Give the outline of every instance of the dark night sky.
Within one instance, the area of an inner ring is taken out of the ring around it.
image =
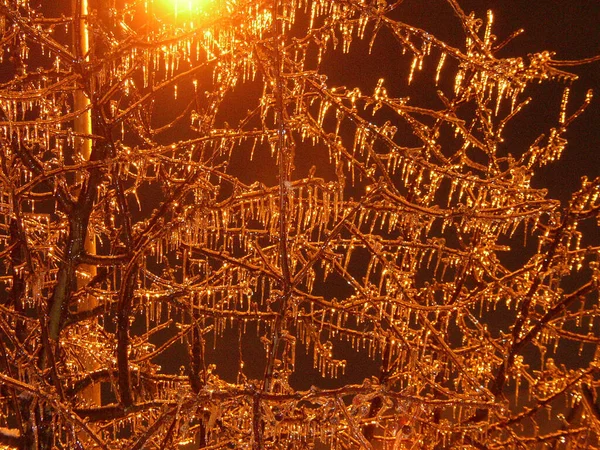
[[[459,2],[466,12],[475,11],[477,17],[485,18],[487,9],[493,9],[495,22],[493,32],[501,42],[514,31],[522,28],[526,31],[501,51],[498,56],[522,56],[547,50],[556,52],[555,59],[567,60],[591,57],[600,54],[600,1],[577,0],[569,1],[533,1],[513,0],[499,2],[471,0]],[[423,72],[415,74],[415,81],[408,87],[407,80],[411,57],[390,53],[390,49],[398,50],[398,44],[383,33],[377,39],[372,54],[368,55],[366,42],[353,42],[350,55],[343,55],[339,49],[326,55],[322,70],[328,77],[328,86],[345,85],[349,88],[357,86],[365,93],[372,92],[379,78],[384,78],[386,87],[390,95],[401,97],[409,96],[412,104],[421,106],[436,98],[433,76],[439,55],[435,54],[425,60]],[[568,69],[581,77],[572,87],[568,112],[574,112],[583,101],[586,91],[591,88],[596,92],[596,97],[586,112],[571,126],[567,136],[570,142],[560,161],[545,167],[534,179],[534,187],[547,188],[549,196],[565,202],[580,185],[580,178],[585,175],[592,178],[600,175],[600,95],[600,62]],[[516,155],[525,151],[538,135],[557,125],[563,88],[567,85],[560,81],[552,81],[539,86],[534,84],[523,96],[531,95],[534,100],[506,132],[506,151]],[[464,37],[459,23],[445,0],[405,0],[394,14],[400,21],[423,28],[453,46],[464,49]],[[378,363],[355,353],[342,350],[344,343],[336,343],[337,354],[349,359],[349,378],[359,382],[366,376],[377,373]],[[311,384],[323,386],[331,383],[320,379],[309,358],[299,357],[298,366],[303,369],[293,376],[299,387],[307,387]],[[315,161],[297,161],[295,176],[300,177]],[[449,92],[454,74],[453,69],[446,69],[447,85]],[[260,359],[260,355],[251,355]]]
[[[481,16],[488,7],[494,10],[497,25],[495,29],[502,39],[513,30],[522,28],[526,31],[505,49],[507,54],[523,54],[547,50],[556,52],[555,60],[569,60],[587,58],[600,54],[600,2],[596,0],[531,0],[527,1],[507,0],[497,2],[471,0],[461,2],[465,10],[475,10]],[[583,100],[587,89],[593,89],[595,97],[587,111],[572,125],[567,134],[570,143],[559,163],[549,167],[543,172],[547,179],[546,185],[549,189],[550,195],[564,199],[564,195],[577,187],[580,176],[586,175],[590,178],[600,176],[600,94],[600,61],[579,67],[565,68],[577,74],[580,78],[573,86],[569,111],[574,111]],[[543,107],[549,109],[550,118],[557,110],[556,93]],[[560,95],[561,85],[555,84],[551,89]]]
[[[596,0],[573,0],[569,1],[547,0],[536,0],[526,1],[512,0],[496,2],[471,0],[462,4],[466,10],[473,9],[482,15],[483,10],[490,7],[495,10],[496,30],[502,39],[514,30],[522,28],[526,31],[506,47],[506,54],[515,55],[549,50],[556,52],[555,60],[569,60],[587,58],[600,54],[600,2]],[[551,196],[565,200],[569,193],[578,187],[580,177],[586,175],[591,178],[600,176],[600,129],[597,125],[600,121],[600,61],[578,67],[566,68],[580,76],[572,88],[569,111],[574,112],[582,102],[588,89],[593,89],[595,96],[592,103],[587,110],[570,128],[566,135],[570,142],[560,162],[546,168],[541,175],[548,178],[539,182],[548,188]],[[541,104],[536,113],[555,122],[558,109],[557,99],[563,89],[560,83],[554,83],[549,86],[551,92],[542,91]]]
[[[459,3],[466,13],[474,11],[477,17],[485,19],[487,9],[494,11],[493,33],[502,41],[515,31],[522,28],[524,32],[499,52],[499,56],[523,56],[545,50],[554,51],[556,60],[569,60],[592,57],[600,54],[600,0],[571,0],[567,1],[551,0],[504,0],[500,1],[480,0],[460,0]],[[569,193],[578,188],[580,176],[586,175],[591,178],[600,176],[600,109],[600,61],[582,66],[564,68],[579,75],[579,80],[573,84],[568,111],[574,112],[582,102],[588,89],[593,89],[595,97],[589,108],[570,128],[567,134],[569,145],[559,163],[547,167],[535,181],[549,189],[550,196],[566,201]],[[419,26],[453,45],[464,48],[463,35],[448,3],[442,0],[405,0],[397,12],[397,16],[407,23]],[[534,87],[526,95],[534,96],[534,102],[522,113],[522,118],[530,123],[532,138],[556,124],[564,84],[560,82],[549,82],[546,86]],[[506,141],[510,145],[528,145],[532,142],[526,135],[526,130],[520,129]],[[437,61],[433,57],[429,64],[434,65]],[[415,92],[409,92],[413,99]],[[406,75],[400,74],[404,80]]]
[[[600,0],[542,1],[509,0],[496,2],[485,0],[460,0],[460,4],[467,13],[474,10],[477,17],[485,18],[487,9],[493,9],[495,22],[493,32],[501,42],[514,31],[522,28],[526,31],[501,51],[498,56],[521,56],[545,50],[556,51],[555,59],[566,60],[590,57],[600,54]],[[343,55],[339,49],[326,55],[322,69],[327,74],[329,87],[342,84],[350,88],[357,86],[365,93],[372,93],[378,79],[384,77],[389,94],[400,97],[410,96],[411,104],[418,105],[431,101],[436,96],[432,78],[439,55],[434,54],[425,60],[424,70],[416,75],[412,85],[408,87],[407,80],[410,57],[390,53],[390,49],[399,49],[393,39],[383,33],[377,40],[370,56],[367,51],[367,42],[354,41],[350,55]],[[572,87],[569,111],[574,112],[584,99],[587,89],[594,89],[596,97],[586,112],[571,127],[567,135],[570,142],[560,161],[543,169],[534,179],[534,187],[547,187],[550,197],[567,201],[571,193],[579,187],[581,176],[600,177],[600,91],[600,61],[583,66],[567,68],[581,77]],[[537,136],[557,124],[562,93],[566,84],[559,81],[552,81],[540,86],[532,86],[527,94],[535,99],[515,122],[512,130],[507,129],[506,151],[518,155],[527,148]],[[459,24],[446,0],[406,0],[393,15],[401,21],[422,28],[453,46],[464,49],[464,36]],[[240,178],[251,183],[257,177],[268,184],[275,183],[274,160],[265,159],[255,167],[249,168],[246,156],[242,151],[229,167],[231,171],[246,171]],[[343,343],[336,343],[338,355],[349,359],[349,376],[353,382],[378,372],[378,363],[347,349]],[[301,368],[293,379],[299,388],[306,388],[313,384],[323,387],[340,382],[321,380],[317,370],[312,370],[312,355],[303,356],[304,350],[299,348],[297,366]],[[263,350],[255,345],[256,332],[250,327],[248,337],[248,345],[243,349],[249,378],[261,377],[264,364]],[[209,349],[209,359],[216,361],[221,375],[230,380],[235,378],[236,363],[220,344],[214,350]],[[245,111],[256,103],[261,88],[245,86],[234,91],[231,103]],[[312,158],[305,161],[297,155],[295,177],[303,177],[311,165],[319,163]],[[446,76],[449,90],[455,73],[450,67],[441,76]],[[235,341],[237,330],[229,328],[225,341]],[[170,362],[164,360],[166,370]],[[212,335],[208,342],[212,348]]]
[[[600,54],[600,1],[586,0],[559,1],[549,0],[520,0],[498,1],[464,0],[459,2],[465,12],[475,11],[476,16],[485,19],[488,8],[494,11],[494,32],[500,43],[516,30],[523,28],[524,32],[497,54],[503,57],[522,57],[546,50],[556,52],[555,60],[569,60],[592,57]],[[570,142],[560,160],[543,168],[533,179],[534,187],[547,188],[549,197],[567,202],[571,193],[579,188],[582,175],[592,179],[600,175],[600,61],[586,65],[564,68],[578,75],[579,79],[572,85],[568,113],[573,113],[583,101],[588,88],[594,90],[595,98],[584,114],[570,126],[566,136]],[[409,96],[411,104],[418,105],[432,101],[436,94],[432,79],[439,55],[426,58],[423,72],[415,74],[415,81],[408,87],[407,80],[410,57],[390,54],[390,49],[399,49],[396,42],[382,34],[376,41],[372,54],[368,55],[365,42],[356,42],[350,55],[342,55],[340,51],[327,55],[322,69],[328,76],[328,85],[344,84],[348,87],[359,86],[363,92],[371,93],[378,79],[383,77],[389,94],[400,97]],[[528,148],[536,137],[557,125],[563,89],[569,84],[557,80],[538,85],[532,85],[523,96],[532,96],[533,100],[506,131],[505,151],[518,155]],[[393,15],[401,21],[422,28],[453,46],[464,49],[464,35],[448,3],[443,0],[406,0]],[[363,357],[353,357],[351,352],[344,357],[349,357],[350,377],[356,377],[358,382],[378,365]],[[324,385],[315,372],[303,371],[302,376],[297,378],[300,383]],[[446,69],[447,83],[452,83],[453,70]],[[297,168],[301,172],[302,161],[298,161]],[[305,360],[304,367],[310,367],[311,363]],[[591,240],[597,240],[598,236],[591,236]]]

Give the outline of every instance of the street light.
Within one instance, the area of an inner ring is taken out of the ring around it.
[[[210,14],[215,7],[221,3],[221,0],[154,0],[154,5],[156,9],[156,14],[160,17],[167,17],[172,14],[176,20],[185,19],[193,19],[203,15],[205,16]]]

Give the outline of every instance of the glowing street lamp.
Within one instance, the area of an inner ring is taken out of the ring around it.
[[[214,8],[218,6],[219,0],[157,0],[155,3],[160,9],[163,14],[168,15],[172,14],[176,18],[190,18],[199,15],[203,15],[211,12]]]

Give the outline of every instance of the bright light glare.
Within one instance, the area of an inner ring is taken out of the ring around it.
[[[158,1],[165,10],[176,17],[181,16],[188,17],[197,14],[203,14],[210,13],[212,8],[216,7],[217,0],[160,0]]]

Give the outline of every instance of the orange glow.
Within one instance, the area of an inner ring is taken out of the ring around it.
[[[204,14],[208,13],[217,5],[217,0],[157,0],[162,10],[163,8],[167,14],[174,14],[175,18],[180,16],[187,17],[199,14]]]

